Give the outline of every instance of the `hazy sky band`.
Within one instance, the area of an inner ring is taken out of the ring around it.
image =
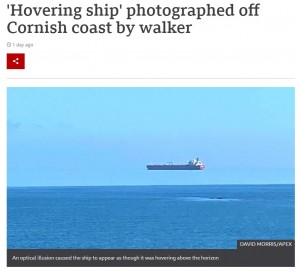
[[[8,126],[8,186],[85,185],[132,185],[171,184],[284,183],[294,183],[294,88],[7,88]],[[152,173],[146,170],[147,163],[163,163],[171,161],[175,163],[183,163],[197,156],[208,166],[204,172]]]

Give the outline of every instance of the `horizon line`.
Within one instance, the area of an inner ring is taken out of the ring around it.
[[[251,185],[252,186],[257,185],[255,186],[275,185],[295,185],[295,183],[272,183],[256,184],[252,183],[242,184],[233,183],[231,184],[171,184],[159,185],[155,184],[151,185],[51,185],[31,186],[7,186],[7,188],[40,188],[59,187],[147,187],[156,186],[154,187],[161,186],[238,186],[247,186]]]

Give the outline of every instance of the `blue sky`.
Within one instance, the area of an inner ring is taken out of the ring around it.
[[[289,88],[8,88],[7,94],[8,102],[8,186],[126,185],[212,184],[253,184],[276,183],[294,183],[294,88]],[[163,163],[171,161],[175,163],[183,163],[195,157],[199,157],[207,167],[205,171],[146,171],[147,163]]]

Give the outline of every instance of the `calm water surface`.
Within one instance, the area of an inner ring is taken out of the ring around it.
[[[202,249],[213,249],[236,248],[236,240],[241,239],[294,239],[294,185],[207,185],[203,186],[131,186],[109,187],[44,187],[8,188],[8,249],[73,248],[98,249],[141,248],[157,249],[161,248]]]

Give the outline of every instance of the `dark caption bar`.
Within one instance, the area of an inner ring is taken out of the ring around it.
[[[237,243],[237,249],[209,249],[204,250],[180,249],[86,249],[7,249],[7,266],[10,267],[235,267],[295,267],[295,244],[294,240],[279,241],[277,240],[239,240]]]

